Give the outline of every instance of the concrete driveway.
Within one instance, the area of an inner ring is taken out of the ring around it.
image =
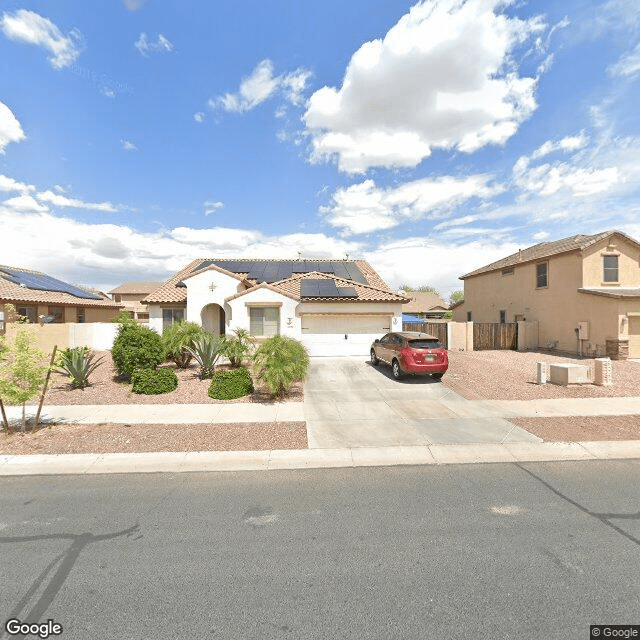
[[[367,447],[473,443],[540,442],[539,438],[513,425],[506,419],[492,415],[490,407],[485,408],[476,402],[471,403],[431,377],[409,376],[398,382],[392,378],[390,368],[384,365],[373,367],[366,357],[312,358],[306,383],[304,409],[310,448]]]

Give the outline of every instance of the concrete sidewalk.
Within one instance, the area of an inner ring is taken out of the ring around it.
[[[171,473],[270,470],[378,466],[463,464],[618,459],[640,459],[640,441],[602,441],[573,443],[516,443],[469,445],[439,445],[404,447],[374,447],[366,448],[208,452],[178,452],[38,455],[14,456],[0,456],[0,476],[49,475],[73,474],[86,475],[124,473]]]

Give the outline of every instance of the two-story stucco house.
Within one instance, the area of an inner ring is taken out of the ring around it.
[[[402,328],[402,304],[409,300],[392,291],[368,263],[360,260],[291,260],[228,259],[196,259],[143,299],[149,311],[149,326],[159,333],[167,326],[180,319],[195,322],[217,335],[227,334],[238,328],[247,329],[257,341],[278,334],[286,335],[302,341],[311,355],[368,355],[371,341],[392,330]]]
[[[615,359],[640,358],[640,243],[622,232],[612,230],[593,235],[578,235],[556,241],[540,243],[461,276],[464,283],[464,301],[453,308],[453,321],[512,322],[523,320],[537,322],[537,346],[590,355],[609,355]]]

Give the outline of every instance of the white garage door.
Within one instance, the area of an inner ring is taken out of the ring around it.
[[[391,315],[314,315],[304,314],[302,318],[302,341],[311,356],[368,356],[371,343],[375,340],[391,330]]]
[[[632,358],[640,358],[640,316],[629,316],[629,357]]]

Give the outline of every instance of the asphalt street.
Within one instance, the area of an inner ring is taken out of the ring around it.
[[[11,477],[0,478],[0,616],[3,630],[7,619],[61,623],[63,640],[198,638],[268,639],[273,638],[372,638],[589,639],[589,624],[640,624],[640,460],[627,460],[245,472],[83,476]]]

